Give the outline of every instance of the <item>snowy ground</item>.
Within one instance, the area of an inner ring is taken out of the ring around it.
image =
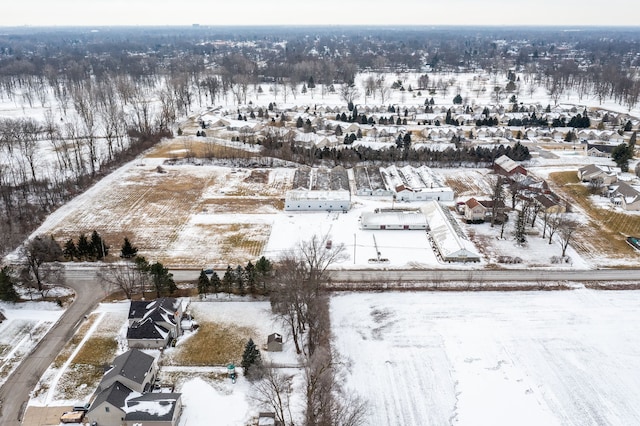
[[[640,344],[630,337],[640,332],[640,292],[601,292],[582,289],[577,291],[522,293],[418,293],[348,294],[334,296],[331,305],[331,317],[336,349],[344,357],[346,385],[369,401],[368,424],[437,425],[449,424],[472,425],[627,425],[640,423],[640,409],[635,402],[640,396]]]
[[[63,311],[58,305],[52,302],[27,302],[15,304],[0,302],[0,309],[6,318],[0,325],[0,387],[17,366],[21,359],[29,353],[62,315]]]

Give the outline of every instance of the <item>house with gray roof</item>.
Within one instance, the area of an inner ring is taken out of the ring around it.
[[[125,416],[125,412],[123,409],[126,400],[134,391],[118,381],[114,381],[113,383],[96,394],[94,399],[87,413],[86,417],[92,425],[94,421],[98,425],[120,425],[124,422]]]
[[[609,196],[612,203],[619,206],[623,209],[629,211],[640,211],[640,191],[636,189],[627,183],[622,181],[619,181],[609,187]]]
[[[137,349],[131,349],[114,359],[113,364],[104,375],[93,396],[87,415],[88,420],[102,426],[138,425],[143,426],[175,426],[178,422],[182,409],[181,395],[177,393],[151,393],[158,371],[157,363],[155,358]]]
[[[132,390],[142,393],[150,390],[157,374],[158,369],[156,359],[152,356],[145,353],[137,349],[131,349],[126,352],[116,357],[110,369],[106,372],[98,386],[98,392],[107,388],[117,381],[125,385]]]
[[[172,340],[178,337],[183,333],[180,324],[183,313],[183,309],[182,304],[179,299],[173,298],[160,298],[152,301],[131,301],[128,319],[129,327],[127,334],[128,343],[130,348],[151,349],[161,349],[167,347]]]

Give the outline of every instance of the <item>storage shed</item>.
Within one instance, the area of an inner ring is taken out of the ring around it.
[[[360,221],[360,225],[361,229],[370,230],[427,230],[428,228],[426,217],[420,210],[378,210],[374,212],[365,212],[361,214]]]
[[[472,243],[466,238],[449,212],[445,212],[440,204],[436,201],[432,201],[424,205],[422,209],[427,219],[430,230],[430,241],[434,249],[444,262],[476,262],[480,261],[480,256],[476,251]]]
[[[341,190],[330,191],[310,190],[291,190],[286,193],[284,210],[289,211],[346,211],[350,209],[351,203],[350,195],[349,191]]]

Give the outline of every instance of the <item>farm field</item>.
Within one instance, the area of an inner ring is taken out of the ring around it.
[[[346,294],[334,296],[331,303],[331,319],[336,348],[345,366],[344,377],[347,386],[369,401],[367,424],[435,425],[449,424],[474,425],[571,425],[636,424],[640,422],[640,411],[634,402],[640,395],[640,344],[629,337],[638,333],[640,292],[603,292],[581,289],[567,292],[507,293],[422,293]]]
[[[359,229],[360,213],[391,207],[391,197],[359,197],[352,194],[352,208],[347,212],[286,212],[282,210],[285,193],[302,182],[309,182],[312,168],[244,168],[189,164],[165,164],[166,158],[154,156],[176,142],[167,140],[147,156],[123,167],[51,215],[36,233],[52,234],[61,244],[68,239],[97,230],[111,246],[112,254],[116,254],[125,235],[139,248],[139,253],[152,261],[159,261],[171,268],[223,268],[252,261],[263,255],[274,259],[316,234],[330,234],[333,242],[345,244],[348,259],[334,266],[338,268],[447,268],[456,267],[473,268],[498,265],[498,259],[511,256],[521,258],[520,264],[500,264],[499,267],[559,267],[550,263],[551,258],[562,253],[558,243],[549,244],[542,236],[540,219],[537,228],[531,228],[526,247],[517,247],[512,237],[515,218],[506,224],[504,238],[497,238],[501,230],[486,225],[468,225],[461,222],[461,226],[483,256],[483,262],[475,265],[441,264],[429,245],[426,233],[418,231],[375,231]],[[581,228],[568,253],[571,261],[562,268],[585,268],[635,264],[639,256],[625,244],[614,245],[614,234],[630,230],[609,228],[608,237],[597,234],[594,224],[601,217],[574,201],[575,218],[591,226]],[[471,196],[490,198],[493,175],[487,168],[435,169],[463,201]],[[531,166],[553,183],[555,175],[574,176],[572,170],[589,161],[588,156],[574,156],[554,160],[531,160]],[[330,177],[313,169],[314,183],[322,180],[329,189]],[[378,251],[390,262],[383,264],[369,263]],[[556,184],[558,192],[570,191],[584,186]],[[637,216],[609,212],[609,218],[628,218],[633,222]],[[350,169],[340,180],[358,178]],[[397,202],[396,207],[420,206],[418,204]],[[369,167],[368,175],[376,177],[376,167]]]

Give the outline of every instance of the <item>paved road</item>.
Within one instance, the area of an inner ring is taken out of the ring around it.
[[[339,282],[386,281],[391,282],[414,281],[424,281],[428,282],[445,281],[503,282],[524,281],[532,282],[545,281],[640,281],[640,270],[603,269],[595,270],[537,270],[533,269],[519,270],[451,270],[447,269],[429,270],[408,270],[391,269],[387,270],[330,270],[330,275],[333,280]],[[197,280],[200,270],[170,270],[177,281]],[[225,271],[217,271],[221,278]]]
[[[77,293],[74,301],[48,333],[38,344],[31,354],[24,359],[0,389],[0,425],[5,426],[20,425],[29,396],[39,379],[74,333],[77,327],[83,320],[85,315],[92,311],[105,296],[104,290],[99,287],[95,278],[95,273],[90,270],[82,271],[67,271],[66,278],[67,285]]]

